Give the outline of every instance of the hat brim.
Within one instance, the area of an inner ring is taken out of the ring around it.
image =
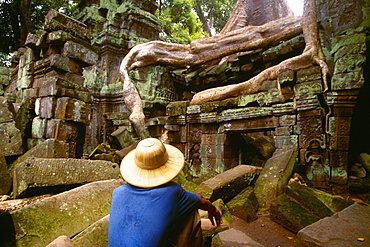
[[[158,168],[149,170],[140,168],[136,165],[134,160],[136,149],[129,152],[123,159],[121,163],[120,170],[122,176],[125,181],[135,186],[146,188],[155,187],[166,183],[170,181],[174,178],[180,173],[184,166],[184,157],[181,151],[172,145],[164,144],[168,154],[168,159],[165,164]]]

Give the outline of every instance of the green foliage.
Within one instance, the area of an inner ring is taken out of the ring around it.
[[[237,1],[238,0],[200,0],[203,12],[209,14],[205,17],[209,21],[213,20],[213,28],[215,29],[216,33],[220,32],[225,25],[234,8]]]
[[[161,3],[158,10],[156,14],[160,21],[161,25],[163,29],[162,38],[166,41],[187,44],[196,39],[202,38],[207,35],[202,31],[202,25],[197,18],[196,14],[193,10],[193,4],[192,0],[168,0]]]
[[[10,53],[15,51],[19,48],[20,42],[20,25],[22,25],[19,20],[20,20],[20,4],[22,0],[2,0],[0,3],[0,61],[4,61],[4,57],[6,57]],[[32,0],[30,11],[31,15],[32,24],[34,29],[36,33],[40,32],[43,26],[45,17],[47,13],[50,9],[55,9],[70,16],[75,16],[77,13],[77,5],[76,1],[66,0]]]

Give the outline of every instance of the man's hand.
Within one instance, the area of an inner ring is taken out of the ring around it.
[[[222,224],[222,217],[218,209],[207,199],[202,196],[200,196],[200,200],[198,206],[199,209],[206,210],[208,213],[208,217],[212,224],[213,225],[215,225],[215,221],[216,221],[216,225],[219,226]]]
[[[219,226],[220,226],[222,222],[222,218],[220,213],[218,209],[215,206],[215,209],[211,211],[208,211],[208,217],[214,227],[215,223],[214,221],[216,221],[216,225]]]

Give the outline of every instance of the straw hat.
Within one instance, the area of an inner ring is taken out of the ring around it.
[[[136,148],[127,154],[122,161],[120,168],[121,174],[124,180],[133,185],[146,188],[159,186],[170,181],[180,173],[184,165],[184,157],[181,151],[175,147],[167,144],[163,144],[160,140],[153,138],[148,138],[139,142]]]

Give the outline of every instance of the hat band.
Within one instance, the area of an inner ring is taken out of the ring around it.
[[[137,159],[136,157],[134,158],[136,166],[142,169],[151,170],[156,169],[164,165],[168,160],[168,154],[166,150],[165,150],[164,154],[161,157],[161,159],[157,160],[154,165],[153,163],[149,161],[150,162],[143,162]],[[147,163],[149,164],[146,164]]]

